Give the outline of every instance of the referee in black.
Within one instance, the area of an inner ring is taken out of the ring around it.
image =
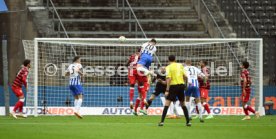
[[[161,121],[159,124],[159,126],[163,126],[166,115],[171,102],[176,101],[177,97],[178,98],[186,119],[186,126],[191,126],[191,124],[189,121],[189,117],[187,107],[186,107],[184,102],[185,98],[184,92],[185,86],[185,80],[187,79],[186,74],[184,68],[182,64],[176,62],[176,59],[174,55],[170,55],[168,58],[169,62],[169,64],[166,68],[166,79],[167,85],[165,93],[166,99],[165,104],[162,115],[161,120]]]

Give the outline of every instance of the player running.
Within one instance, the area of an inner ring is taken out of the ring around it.
[[[209,104],[208,106],[207,100],[210,88],[210,83],[209,78],[210,74],[209,73],[209,69],[205,66],[207,66],[207,61],[200,61],[199,65],[200,63],[202,73],[206,76],[206,80],[204,83],[204,80],[202,78],[198,77],[199,86],[200,92],[200,96],[201,102],[205,110],[207,111],[208,115],[205,119],[210,119],[214,118],[210,111]],[[191,119],[197,119],[198,117],[198,115],[194,117]],[[196,106],[197,112],[199,114],[198,112],[198,108]]]
[[[204,122],[203,118],[202,117],[202,106],[200,102],[200,94],[199,89],[198,76],[203,77],[205,81],[206,79],[206,78],[204,74],[198,68],[194,66],[192,66],[192,62],[189,60],[185,61],[186,65],[184,68],[185,69],[187,73],[188,79],[187,87],[188,87],[187,91],[185,91],[186,99],[186,103],[188,110],[190,116],[190,113],[191,105],[190,98],[191,96],[195,97],[195,102],[197,107],[199,111],[199,114],[200,122]]]
[[[69,88],[71,91],[75,99],[74,102],[74,108],[75,106],[74,112],[75,116],[81,119],[83,118],[80,114],[79,112],[82,104],[83,98],[83,90],[81,82],[81,76],[85,75],[82,72],[81,58],[79,56],[75,56],[73,60],[73,64],[70,64],[65,74],[66,76],[70,76],[69,83]]]
[[[151,105],[153,100],[162,93],[163,94],[165,94],[166,88],[166,71],[165,67],[161,67],[160,70],[160,72],[157,72],[156,77],[152,80],[157,82],[155,88],[155,90],[150,97],[147,102],[146,109],[148,109]],[[180,117],[176,109],[176,103],[175,102],[171,103],[169,110],[170,114],[169,116],[168,114],[168,118],[172,119],[177,118],[179,118]],[[161,99],[163,104],[165,104],[165,99],[163,96]]]
[[[248,100],[249,101],[251,90],[250,88],[251,84],[251,78],[250,78],[248,69],[249,67],[249,63],[245,61],[243,61],[241,66],[242,70],[240,78],[241,78],[241,85],[242,93],[241,97],[242,101],[242,105],[244,110],[245,115],[247,115],[241,120],[249,120],[251,119],[249,115],[249,111],[255,114],[256,118],[259,118],[260,117],[259,113],[254,110],[251,106],[247,105]]]
[[[144,102],[140,100],[142,100],[146,97],[146,93],[145,92],[148,87],[148,83],[147,78],[146,76],[139,75],[137,69],[137,63],[140,58],[140,53],[141,49],[138,49],[137,52],[136,52],[130,56],[127,63],[128,67],[128,75],[130,87],[129,93],[130,103],[130,108],[133,109],[134,103],[133,104],[134,92],[134,87],[137,81],[138,83],[138,89],[139,95],[136,100],[133,114],[137,116],[137,109],[139,106],[140,105],[140,112],[146,115],[147,113],[143,110],[144,104]],[[141,105],[139,104],[141,103]]]
[[[15,94],[18,99],[17,103],[15,105],[13,111],[9,114],[12,116],[16,119],[17,119],[17,116],[24,117],[22,118],[26,118],[27,116],[23,114],[23,108],[25,99],[24,94],[22,90],[22,83],[25,87],[27,92],[28,89],[27,84],[27,78],[29,71],[29,70],[31,67],[31,61],[27,59],[23,61],[23,66],[18,73],[12,85],[12,90],[14,94]],[[18,111],[18,115],[17,113]]]

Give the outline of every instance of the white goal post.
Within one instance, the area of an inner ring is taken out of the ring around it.
[[[72,115],[73,98],[68,87],[68,78],[63,73],[72,60],[75,55],[81,56],[83,69],[86,74],[83,78],[84,97],[83,106],[81,113],[85,115],[130,115],[132,111],[128,108],[129,104],[128,95],[129,88],[128,84],[127,71],[125,65],[127,58],[137,50],[141,45],[150,39],[140,39],[128,38],[122,41],[117,38],[35,38],[34,41],[23,40],[25,54],[25,58],[30,59],[32,66],[28,78],[28,90],[26,99],[27,109],[27,114],[36,116],[41,114],[52,115]],[[242,39],[238,38],[224,39],[201,38],[195,39],[178,39],[156,38],[157,42],[157,50],[156,55],[163,67],[167,65],[167,57],[172,54],[176,56],[178,62],[183,63],[187,59],[191,60],[196,67],[199,61],[207,61],[211,74],[211,88],[209,94],[209,103],[213,114],[224,115],[242,115],[242,110],[239,98],[241,94],[240,81],[240,63],[245,60],[250,63],[249,69],[252,80],[250,104],[254,106],[262,115],[264,114],[263,101],[263,44],[262,39],[257,38],[251,39]],[[151,115],[158,115],[162,109],[162,105],[159,97],[154,101],[149,113]],[[155,57],[151,69],[157,69],[158,64]],[[152,83],[147,98],[154,92],[154,83]],[[134,95],[137,96],[137,90]]]

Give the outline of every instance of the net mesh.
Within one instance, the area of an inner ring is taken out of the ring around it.
[[[79,40],[54,39],[52,40],[38,40],[38,67],[33,66],[28,77],[29,89],[27,95],[27,106],[34,106],[34,68],[38,68],[38,107],[63,106],[73,106],[74,101],[68,86],[69,82],[69,78],[64,76],[64,72],[76,54],[81,57],[83,68],[85,75],[82,80],[85,94],[83,104],[84,107],[129,107],[129,98],[128,94],[129,90],[126,63],[129,56],[134,53],[142,44],[149,40],[141,39],[128,39],[123,42],[116,39],[95,40],[91,39]],[[209,94],[209,104],[212,106],[240,106],[239,98],[241,94],[240,83],[240,62],[246,60],[250,62],[250,73],[252,80],[252,84],[251,103],[257,107],[259,106],[260,93],[263,93],[260,89],[260,51],[259,53],[260,42],[252,40],[207,40],[165,39],[157,39],[158,42],[156,54],[162,66],[168,65],[167,58],[170,55],[175,55],[178,62],[183,63],[187,59],[192,60],[194,66],[198,66],[199,61],[207,61],[211,75],[210,79],[211,83],[211,88]],[[23,41],[25,52],[25,57],[34,61],[34,41]],[[152,107],[158,107],[162,106],[159,96],[153,103]],[[152,83],[147,98],[154,92],[155,83]],[[158,65],[156,58],[152,65]],[[137,97],[137,85],[134,93]]]

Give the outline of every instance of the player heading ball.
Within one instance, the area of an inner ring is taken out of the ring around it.
[[[151,65],[152,61],[154,55],[157,50],[156,47],[157,41],[155,39],[151,39],[150,41],[143,44],[141,48],[141,55],[137,65],[137,69],[139,72],[143,72],[145,76],[146,75],[151,74],[149,70],[149,66]]]

